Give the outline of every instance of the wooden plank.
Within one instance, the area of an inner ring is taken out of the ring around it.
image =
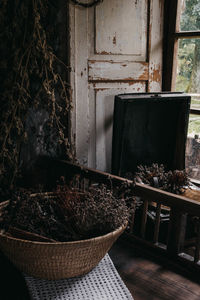
[[[184,39],[189,38],[200,38],[200,31],[182,31],[180,32],[175,32],[174,35],[175,38],[186,38]]]
[[[191,107],[190,112],[191,114],[200,115],[200,109],[192,109]]]
[[[186,232],[187,224],[187,220],[188,214],[186,213],[184,214],[182,214],[180,218],[180,230],[178,238],[179,240],[178,239],[179,246],[179,250],[180,252],[184,250],[185,240]]]
[[[96,20],[95,21],[95,53],[102,55],[114,55],[145,56],[146,50],[146,38],[147,16],[146,18],[147,10],[147,0],[141,1],[136,1],[128,0],[124,1],[118,0],[111,0],[107,1],[103,1],[100,6],[96,6],[95,13]]]
[[[197,230],[196,245],[195,249],[194,262],[197,263],[199,261],[200,257],[200,221],[198,218]]]
[[[69,33],[70,41],[70,63],[71,71],[70,78],[72,89],[73,110],[72,115],[72,133],[75,140],[76,151],[76,155],[78,159],[80,164],[87,165],[88,163],[88,146],[89,124],[89,120],[88,116],[89,112],[88,87],[86,83],[88,76],[87,62],[88,52],[88,44],[87,23],[88,23],[86,10],[80,9],[72,3],[69,3],[69,15],[70,35]],[[84,59],[78,59],[80,58],[86,58]]]
[[[172,255],[176,255],[175,256],[179,254],[180,250],[184,243],[186,226],[186,215],[182,214],[177,208],[173,208],[170,212],[170,221],[168,233],[167,248],[167,252]]]
[[[116,94],[118,89],[111,89],[107,88],[102,90],[95,89],[96,115],[95,121],[96,121],[95,127],[96,145],[96,156],[95,167],[100,170],[105,170],[109,172],[111,169],[111,161],[112,145],[111,140],[112,142],[113,124],[114,99],[115,92]]]
[[[167,206],[178,208],[180,212],[190,213],[196,216],[200,216],[200,203],[194,200],[189,199],[185,197],[167,192],[152,187],[144,184],[135,183],[134,195],[138,196],[149,201],[160,203]],[[131,184],[133,184],[133,181],[108,173],[101,171],[95,169],[89,168],[63,160],[55,160],[55,166],[60,167],[67,170],[70,167],[73,172],[77,172],[83,173],[88,178],[92,178],[95,180],[105,181],[108,180],[112,180],[113,184],[121,184],[124,182]]]
[[[129,231],[128,231],[130,234],[133,233],[134,229],[135,219],[135,211],[134,211],[129,221]],[[132,200],[134,203],[136,200],[134,196]],[[136,206],[136,203],[135,204]]]
[[[184,192],[183,196],[190,199],[200,202],[200,190],[194,190],[188,189]]]
[[[200,299],[199,276],[197,277],[198,283],[194,283],[191,279],[191,276],[187,279],[185,272],[180,273],[180,268],[177,270],[176,266],[169,264],[166,260],[165,264],[159,260],[152,260],[152,255],[148,253],[144,253],[143,249],[137,249],[134,246],[134,251],[132,250],[135,243],[125,242],[120,244],[118,243],[114,245],[110,252],[111,258],[119,273],[125,281],[125,283],[132,293],[134,299],[147,300],[153,299],[156,300],[160,299],[171,300],[175,298],[177,300],[194,300]]]
[[[200,265],[199,263],[194,264],[193,259],[191,256],[184,253],[181,253],[177,256],[171,256],[166,250],[166,249],[165,245],[158,243],[159,244],[154,244],[150,242],[132,234],[125,232],[121,238],[122,241],[129,243],[131,247],[138,249],[140,252],[141,250],[145,253],[164,262],[169,266],[173,266],[173,265],[178,269],[184,271],[182,270],[189,272],[190,275],[195,272],[198,276],[199,279]]]
[[[154,243],[158,243],[159,232],[160,226],[160,220],[161,208],[161,204],[159,203],[157,203],[156,212],[156,218],[155,222],[154,235],[153,241]]]
[[[145,199],[149,199],[149,201],[153,201],[156,202],[161,203],[166,206],[174,207],[179,209],[179,211],[190,213],[192,214],[200,217],[200,203],[194,200],[189,199],[185,197],[167,192],[158,189],[142,184],[136,183],[135,190],[135,194],[140,197]]]
[[[89,103],[89,131],[88,150],[88,167],[95,168],[96,166],[96,95],[94,87],[94,84],[90,84],[88,85],[89,93],[88,91]]]
[[[122,61],[124,62],[102,61],[97,61],[89,60],[88,63],[88,77],[89,81],[106,81],[104,82],[111,81],[136,81],[134,80],[143,81],[148,80],[148,63],[144,62],[130,62]]]
[[[174,52],[176,56],[177,46],[177,42],[175,46],[175,43],[174,34],[176,31],[177,16],[178,0],[169,0],[165,2],[164,24],[164,31],[163,52],[163,75],[162,86],[162,90],[167,91],[171,91],[172,89],[172,77],[173,69],[176,69],[176,67],[174,59]]]
[[[147,219],[148,204],[148,200],[144,200],[143,207],[142,217],[141,226],[141,237],[144,238],[145,238],[146,227]]]
[[[127,93],[146,90],[146,82],[148,79],[148,72],[146,72],[145,77],[141,75],[141,81],[139,81],[140,65],[139,61],[142,61],[146,70],[148,70],[146,59],[147,43],[147,6],[148,0],[140,1],[136,1],[128,0],[123,2],[120,0],[109,0],[88,9],[84,9],[71,3],[69,4],[70,8],[70,44],[71,48],[70,57],[74,61],[71,65],[72,92],[74,113],[73,114],[72,125],[73,135],[76,141],[76,156],[80,164],[109,171],[110,171],[110,161],[111,145],[110,134],[112,130],[111,117],[109,120],[109,124],[104,122],[98,114],[99,109],[101,109],[105,102],[113,97],[114,93]],[[101,95],[106,96],[100,99],[103,103],[97,103]],[[137,83],[137,88],[133,87],[133,83]],[[101,87],[104,83],[108,87]],[[107,92],[100,90],[107,88]],[[110,114],[106,110],[106,117]],[[136,61],[139,64],[131,64]],[[117,66],[121,67],[116,71]],[[94,67],[98,65],[98,70]],[[96,133],[103,134],[97,136]],[[110,67],[113,63],[113,69]],[[104,70],[102,74],[100,70]],[[105,63],[108,61],[112,63]]]
[[[136,91],[145,92],[146,86],[145,82],[133,82],[129,81],[129,83],[122,82],[96,83],[93,88],[95,93],[95,125],[93,128],[93,132],[95,139],[95,163],[92,167],[96,168],[99,170],[103,170],[107,172],[111,172],[112,141],[113,127],[113,123],[114,101],[115,95],[120,94],[136,92]],[[91,115],[90,118],[91,121]]]
[[[148,51],[149,67],[149,74],[148,91],[151,92],[156,92],[161,91],[162,77],[162,53],[161,48],[162,50],[163,34],[163,17],[164,5],[164,1],[156,0],[150,0],[149,19],[150,22],[149,27]]]

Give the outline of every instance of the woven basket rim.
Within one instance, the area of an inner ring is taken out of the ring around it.
[[[88,239],[78,240],[74,241],[62,242],[48,242],[34,241],[22,239],[10,236],[7,235],[1,232],[0,231],[0,236],[4,237],[9,240],[13,240],[25,243],[37,245],[37,244],[40,245],[73,245],[80,244],[88,242],[95,242],[102,239],[108,238],[109,236],[113,236],[120,232],[120,231],[124,231],[128,224],[128,223],[127,219],[121,226],[110,232],[106,234]],[[2,205],[3,206],[4,206],[9,203],[9,200],[7,200],[0,203],[0,209]]]
[[[9,240],[14,240],[19,241],[25,243],[33,244],[36,245],[36,244],[41,245],[73,245],[80,244],[88,242],[95,242],[102,239],[106,238],[110,236],[113,236],[119,232],[125,229],[127,225],[126,223],[123,225],[122,225],[118,228],[113,231],[110,232],[104,235],[99,236],[88,239],[74,241],[62,242],[46,242],[26,240],[13,237],[12,237],[0,232],[0,236],[4,237]]]

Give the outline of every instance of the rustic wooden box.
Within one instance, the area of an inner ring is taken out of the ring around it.
[[[169,169],[183,169],[185,166],[185,152],[187,136],[187,132],[191,97],[183,93],[135,93],[131,94],[124,94],[115,96],[114,113],[113,135],[112,150],[112,173],[123,177],[126,172],[135,172],[138,165],[142,164],[147,165],[154,163],[162,163]]]

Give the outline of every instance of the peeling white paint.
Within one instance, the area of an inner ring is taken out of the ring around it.
[[[96,142],[96,163],[94,167],[100,170],[110,172],[111,170],[112,141],[113,123],[113,119],[114,99],[115,95],[126,93],[131,93],[140,91],[141,92],[145,92],[146,87],[145,83],[135,83],[131,85],[126,84],[122,84],[119,86],[115,84],[116,87],[109,87],[107,84],[107,88],[96,88],[95,99],[96,97],[96,124],[95,128],[96,128],[95,134]]]
[[[162,19],[162,7],[159,0],[150,0],[150,22],[149,30],[152,30],[149,39],[149,47],[147,45],[147,6],[148,0],[137,1],[133,0],[105,0],[95,7],[84,9],[70,3],[70,25],[71,67],[73,71],[71,75],[72,90],[73,103],[75,108],[73,116],[73,133],[76,137],[76,145],[77,157],[80,163],[102,170],[110,171],[111,163],[111,150],[113,106],[114,96],[121,93],[144,92],[148,89],[150,91],[159,91],[161,88],[161,78],[159,72],[161,71],[162,43],[161,23]],[[149,54],[149,62],[147,62],[147,51],[148,47],[150,51]]]
[[[146,15],[147,11],[145,7],[146,5],[146,1],[139,1],[138,4],[131,0],[121,1],[123,0],[105,0],[102,4],[96,7],[96,53],[102,54],[105,53],[126,55],[124,54],[133,55],[140,55],[146,52],[146,35],[145,31],[147,19]]]
[[[163,19],[164,1],[158,0],[151,0],[150,5],[151,5],[150,10],[150,22],[149,47],[150,45],[149,54],[149,83],[148,90],[151,92],[157,92],[161,91],[162,85],[162,50],[163,28]]]
[[[127,80],[148,80],[148,63],[132,62],[125,62],[127,61],[122,62],[102,61],[89,61],[88,64],[89,76],[89,80],[92,81],[96,81],[98,80],[103,81],[107,81],[112,80],[110,81],[122,80],[126,81]]]

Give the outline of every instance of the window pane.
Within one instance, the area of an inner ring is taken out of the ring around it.
[[[196,115],[190,114],[189,122],[188,135],[188,136],[193,137],[198,136],[200,139],[200,115]],[[200,159],[200,156],[199,157]]]
[[[200,94],[196,94],[190,93],[191,97],[191,108],[195,109],[199,109],[200,111]]]
[[[192,108],[200,108],[200,83],[199,85],[200,79],[200,39],[180,39],[178,45],[178,53],[177,66],[176,87],[176,91],[180,91],[185,92],[191,94],[192,98]]]
[[[191,31],[200,30],[200,1],[198,0],[179,0],[181,1],[180,10],[180,31]]]
[[[190,177],[196,179],[196,180],[200,180],[200,116],[196,115],[190,115],[189,126],[187,143],[186,152],[186,169]]]
[[[176,81],[176,91],[180,91],[185,92],[190,94],[192,99],[192,103],[191,107],[196,109],[200,109],[200,52],[200,39],[180,39],[178,46],[177,72]],[[188,132],[188,136],[186,154],[186,169],[188,172],[190,177],[195,179],[200,180],[200,115],[190,115]]]

